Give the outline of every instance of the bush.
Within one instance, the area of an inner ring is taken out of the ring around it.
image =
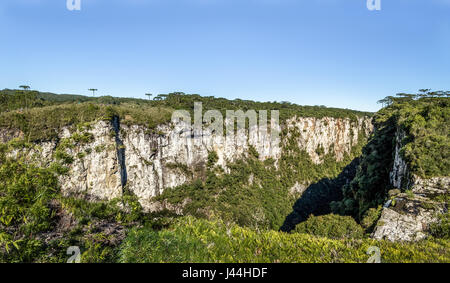
[[[448,241],[437,239],[411,243],[395,243],[370,239],[343,239],[335,240],[304,234],[269,231],[259,232],[255,230],[231,224],[227,224],[222,221],[208,221],[189,217],[179,218],[171,228],[155,231],[147,227],[132,229],[120,247],[119,256],[119,261],[130,263],[169,262],[202,263],[206,262],[215,263],[228,263],[232,262],[244,263],[304,262],[308,263],[317,262],[325,263],[338,262],[367,262],[368,258],[367,251],[370,246],[377,246],[381,252],[381,259],[382,263],[395,262],[450,262],[449,247]]]
[[[361,222],[361,226],[364,228],[367,233],[371,233],[375,226],[377,222],[381,215],[382,207],[383,206],[378,206],[378,208],[370,208],[365,214]]]
[[[54,212],[51,207],[50,202],[57,193],[58,188],[56,175],[49,169],[45,169],[24,163],[22,160],[17,160],[5,159],[0,167],[0,259],[10,262],[29,262],[37,255],[41,245],[39,240],[34,239],[32,235],[42,232],[51,230],[53,223]]]
[[[307,221],[297,224],[294,230],[295,233],[303,233],[335,239],[352,238],[362,238],[364,235],[364,231],[361,226],[357,224],[353,218],[349,216],[344,216],[329,214],[330,215],[316,216],[311,215]]]
[[[437,222],[430,225],[430,234],[437,238],[450,239],[450,213],[447,213],[440,215]]]

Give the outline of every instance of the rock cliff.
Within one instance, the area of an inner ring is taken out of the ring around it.
[[[28,154],[39,152],[38,159],[48,165],[62,150],[74,159],[69,165],[69,173],[59,178],[63,194],[80,196],[91,200],[100,199],[108,200],[121,196],[125,188],[137,195],[145,210],[155,210],[159,207],[151,199],[162,193],[165,189],[183,184],[203,174],[209,153],[214,150],[218,157],[217,164],[227,170],[227,163],[245,157],[251,146],[257,151],[261,160],[272,158],[277,162],[285,144],[285,139],[290,137],[294,132],[298,133],[295,138],[298,147],[307,152],[313,162],[317,164],[321,162],[319,149],[325,154],[332,153],[338,162],[360,141],[360,135],[368,136],[372,130],[371,118],[367,117],[354,120],[339,118],[330,118],[294,117],[286,121],[278,130],[286,130],[288,134],[280,141],[271,141],[268,137],[269,133],[257,135],[257,131],[239,129],[231,138],[205,130],[201,137],[196,137],[192,128],[188,128],[182,123],[160,125],[155,129],[151,130],[145,127],[136,125],[121,125],[117,116],[111,121],[100,121],[94,122],[84,129],[63,128],[57,140],[37,144]],[[20,137],[22,133],[3,130],[1,135],[3,143],[15,137]],[[88,137],[87,141],[81,142],[75,137],[80,136]],[[60,149],[63,142],[72,145]]]
[[[402,146],[402,140],[405,136],[404,131],[398,130],[396,134],[395,141],[396,141],[393,167],[390,172],[390,183],[393,189],[391,192],[398,192],[391,194],[391,198],[387,201],[382,210],[381,216],[372,235],[375,239],[387,239],[393,241],[404,241],[419,240],[427,237],[427,232],[431,224],[437,221],[438,215],[447,212],[447,204],[439,198],[450,194],[450,177],[437,177],[424,179],[409,172],[407,163],[402,157],[400,150]]]

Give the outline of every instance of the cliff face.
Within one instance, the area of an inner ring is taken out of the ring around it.
[[[407,163],[402,157],[400,151],[402,140],[406,135],[402,130],[398,130],[395,138],[396,142],[393,167],[390,172],[390,183],[393,188],[398,190],[391,194],[391,199],[387,201],[383,208],[380,219],[371,237],[378,239],[387,239],[393,241],[404,241],[419,240],[427,237],[427,231],[430,225],[437,221],[437,215],[447,212],[447,207],[445,202],[439,200],[439,196],[444,196],[450,194],[450,177],[436,177],[428,179],[424,179],[409,172]]]
[[[389,174],[390,182],[394,188],[402,188],[402,183],[405,188],[408,181],[408,169],[406,161],[401,157],[400,150],[402,146],[401,144],[406,135],[403,130],[397,130],[395,138],[395,145],[394,162],[393,167]]]
[[[356,123],[352,123],[347,119],[324,118],[320,119],[314,118],[301,118],[293,117],[287,121],[288,138],[292,132],[298,132],[297,143],[300,148],[306,150],[313,162],[317,164],[321,162],[320,155],[317,151],[318,148],[323,148],[324,154],[333,153],[337,161],[342,161],[345,154],[350,152],[352,147],[357,144],[360,134],[367,136],[372,132],[373,128],[371,123],[371,119],[363,118],[359,118]]]
[[[60,176],[60,181],[62,192],[68,195],[73,194],[91,199],[112,199],[121,196],[122,192],[121,173],[118,151],[118,145],[115,138],[113,125],[104,121],[93,124],[89,131],[92,135],[92,141],[85,144],[79,144],[73,147],[65,150],[69,155],[74,157],[74,161],[70,166],[70,172],[66,175]],[[75,133],[66,128],[63,131],[60,138],[69,139]],[[55,159],[55,151],[49,151],[47,155],[43,154],[46,158]],[[54,149],[58,145],[55,143]]]
[[[279,142],[270,140],[270,133],[260,134],[256,131],[240,129],[230,138],[205,130],[202,137],[193,136],[193,128],[187,128],[183,123],[159,125],[153,132],[144,127],[135,125],[120,125],[119,120],[94,122],[88,129],[82,131],[74,129],[64,128],[59,135],[59,141],[41,143],[28,154],[39,152],[38,159],[46,164],[55,159],[58,147],[62,140],[69,140],[76,135],[85,134],[90,136],[89,142],[78,143],[63,150],[75,159],[68,165],[69,173],[59,178],[62,192],[67,195],[76,195],[89,199],[104,199],[108,200],[121,196],[125,188],[137,195],[145,210],[157,210],[160,205],[152,201],[152,197],[159,195],[167,188],[181,185],[203,174],[209,153],[214,151],[218,158],[217,164],[227,171],[227,163],[243,158],[248,154],[250,146],[254,147],[262,161],[272,157],[277,163],[287,139],[295,133],[296,146],[307,152],[314,163],[321,163],[317,149],[321,147],[322,154],[333,153],[337,161],[341,161],[345,155],[358,143],[361,134],[367,135],[372,131],[371,118],[363,118],[353,121],[349,119],[295,117],[288,120],[278,130],[287,130],[286,136]],[[3,135],[4,141],[20,135],[20,133]]]

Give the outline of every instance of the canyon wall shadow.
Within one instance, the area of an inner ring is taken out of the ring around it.
[[[351,163],[347,165],[337,177],[332,179],[328,178],[324,178],[316,183],[310,185],[303,193],[301,197],[297,200],[293,206],[293,210],[286,218],[279,231],[288,232],[294,229],[297,224],[307,220],[310,215],[312,214],[316,216],[323,215],[331,213],[330,203],[334,201],[339,201],[343,199],[342,187],[351,181],[355,177],[357,168],[359,164],[359,158],[355,158]]]

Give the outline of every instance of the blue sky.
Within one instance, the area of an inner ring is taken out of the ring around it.
[[[145,97],[144,92],[165,93],[174,91],[262,101],[289,101],[304,105],[321,105],[362,110],[375,111],[381,106],[375,102],[386,96],[401,92],[414,92],[421,88],[431,88],[437,90],[450,90],[450,0],[382,0],[382,11],[369,11],[364,0],[82,0],[82,11],[67,11],[66,0],[0,0],[0,88],[15,88],[22,84],[29,84],[34,89],[59,93],[73,93],[89,95],[88,88],[98,88],[101,95]]]

